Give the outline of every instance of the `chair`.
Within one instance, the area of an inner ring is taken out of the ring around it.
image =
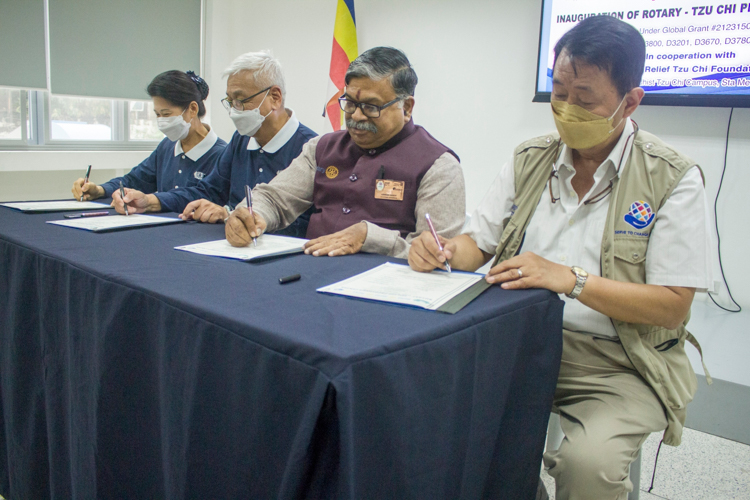
[[[552,451],[558,449],[561,444],[564,437],[560,422],[560,416],[556,413],[551,413],[548,426],[547,436],[546,451]],[[630,467],[630,478],[633,485],[633,491],[628,496],[628,500],[638,500],[640,492],[641,458],[640,451],[637,457]]]

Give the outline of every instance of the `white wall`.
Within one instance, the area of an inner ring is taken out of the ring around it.
[[[514,146],[526,139],[554,129],[548,105],[531,102],[535,81],[541,1],[484,1],[414,0],[407,2],[391,0],[355,0],[359,48],[360,52],[377,45],[391,45],[405,51],[419,75],[414,119],[461,156],[467,187],[467,210],[474,210],[500,166],[509,157]],[[271,49],[284,65],[288,90],[288,106],[294,109],[301,121],[321,134],[330,130],[321,114],[326,99],[327,79],[336,4],[335,0],[252,2],[241,0],[208,0],[208,76],[215,104],[226,84],[219,75],[235,56],[250,50]],[[744,257],[750,226],[741,199],[750,199],[750,133],[750,110],[740,109],[734,112],[725,179],[719,204],[719,217],[724,268],[735,297],[741,304],[750,308],[750,267]],[[708,199],[712,205],[721,174],[729,109],[642,106],[633,117],[642,128],[656,134],[698,162],[704,169]],[[233,131],[233,125],[222,108],[213,105],[212,121],[216,130],[227,139]],[[253,15],[227,15],[246,11]]]
[[[461,156],[467,183],[467,210],[471,211],[477,205],[500,166],[519,142],[554,129],[547,104],[532,104],[541,1],[469,0],[462,2],[443,0],[414,0],[407,2],[391,0],[355,0],[360,52],[377,45],[392,45],[405,51],[421,79],[416,92],[415,120]],[[245,0],[207,0],[206,78],[211,89],[208,119],[220,136],[228,140],[235,129],[218,101],[224,96],[225,82],[221,77],[222,70],[241,52],[270,48],[284,65],[288,91],[288,106],[294,109],[301,121],[319,133],[329,131],[321,114],[325,102],[336,0],[276,0],[272,2],[252,2]],[[750,308],[750,267],[744,258],[749,223],[742,200],[750,197],[750,173],[745,166],[750,159],[750,110],[734,111],[726,177],[719,206],[725,270],[736,299]],[[643,129],[654,133],[693,158],[704,168],[708,197],[713,201],[724,160],[724,143],[729,110],[719,108],[643,107],[633,116]],[[10,178],[2,171],[23,169],[23,163],[0,152],[0,186]],[[40,197],[48,191],[60,190],[58,185],[39,185]]]

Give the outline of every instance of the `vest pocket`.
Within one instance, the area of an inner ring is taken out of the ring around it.
[[[641,237],[615,237],[614,242],[614,255],[615,259],[614,268],[614,280],[639,284],[646,284],[645,262],[648,245],[648,239]]]
[[[686,333],[685,329],[673,331],[663,329],[659,331],[641,337],[653,364],[662,380],[660,384],[669,405],[673,410],[683,410],[692,399],[697,389],[697,379],[685,351],[685,342],[684,338]]]
[[[654,346],[654,349],[660,352],[664,352],[667,351],[679,343],[678,339],[671,339],[667,341],[660,344],[656,346]]]

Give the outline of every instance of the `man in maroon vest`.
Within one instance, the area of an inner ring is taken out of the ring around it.
[[[465,220],[465,190],[462,170],[457,156],[411,120],[417,76],[403,52],[390,47],[377,47],[367,51],[352,62],[345,76],[345,91],[339,102],[344,113],[347,131],[337,131],[309,141],[295,160],[268,184],[260,184],[252,191],[254,216],[245,208],[239,208],[232,213],[226,224],[226,238],[233,246],[245,246],[266,231],[276,231],[287,226],[312,205],[316,208],[308,227],[305,254],[336,256],[362,251],[407,258],[411,240],[428,228],[424,214],[429,214],[438,233],[447,238],[457,235]]]

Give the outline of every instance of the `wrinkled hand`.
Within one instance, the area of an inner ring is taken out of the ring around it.
[[[419,236],[412,241],[408,257],[408,261],[411,268],[420,272],[429,272],[436,268],[445,269],[445,261],[451,259],[456,250],[456,244],[438,235],[440,243],[443,247],[442,253],[430,231],[423,231]]]
[[[367,236],[367,226],[365,222],[360,222],[338,232],[311,240],[304,245],[305,253],[315,256],[338,256],[358,253],[361,249]]]
[[[124,200],[121,196],[119,188],[113,192],[111,206],[119,213],[124,215],[125,213],[124,207],[127,204],[129,214],[142,213],[146,212],[148,205],[148,196],[142,192],[134,189],[124,188],[125,194]]]
[[[91,182],[84,183],[84,178],[80,178],[75,181],[71,190],[75,200],[80,201],[88,201],[100,198],[105,195],[104,189],[101,187]]]
[[[500,263],[489,271],[486,277],[487,282],[493,284],[501,284],[502,288],[509,289],[542,288],[558,293],[570,293],[575,286],[576,278],[569,267],[551,262],[531,252],[524,253]]]
[[[243,247],[249,245],[253,237],[260,237],[267,227],[266,222],[258,213],[254,211],[252,216],[246,207],[242,207],[233,211],[226,223],[225,232],[227,241],[233,246],[238,247]]]
[[[178,216],[184,220],[194,220],[206,223],[215,223],[223,221],[229,215],[226,209],[205,199],[200,199],[189,203],[185,208],[183,213]]]

